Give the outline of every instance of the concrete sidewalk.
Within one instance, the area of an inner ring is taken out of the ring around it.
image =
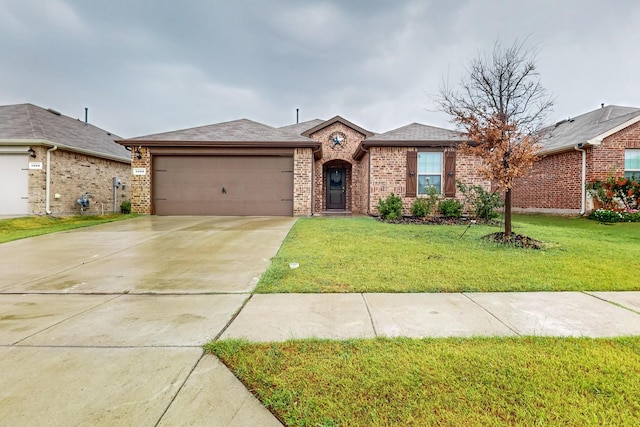
[[[390,294],[254,294],[220,338],[242,338],[259,342],[306,338],[338,339],[405,336],[410,337],[434,337],[511,336],[532,335],[545,336],[606,337],[640,335],[640,292],[545,292],[513,293]]]

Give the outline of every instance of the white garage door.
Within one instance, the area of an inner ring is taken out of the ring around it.
[[[28,156],[23,153],[18,154],[0,154],[0,215],[24,215],[28,214]]]

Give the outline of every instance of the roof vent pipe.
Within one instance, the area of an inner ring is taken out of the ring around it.
[[[296,124],[300,123],[299,122],[299,108],[296,108]]]
[[[88,107],[85,107],[85,120],[84,124],[87,125],[88,125]]]
[[[605,104],[603,103],[601,103],[601,108],[604,108]]]

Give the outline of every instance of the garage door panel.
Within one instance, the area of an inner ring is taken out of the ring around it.
[[[153,179],[154,185],[154,213],[161,215],[279,215],[290,216],[293,212],[293,157],[258,156],[163,156],[155,158]]]

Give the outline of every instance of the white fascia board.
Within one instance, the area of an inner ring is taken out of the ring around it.
[[[0,139],[0,145],[15,146],[43,146],[52,147],[56,146],[60,149],[67,151],[75,152],[92,156],[116,161],[124,163],[131,163],[131,159],[120,157],[85,149],[70,146],[40,139]]]

